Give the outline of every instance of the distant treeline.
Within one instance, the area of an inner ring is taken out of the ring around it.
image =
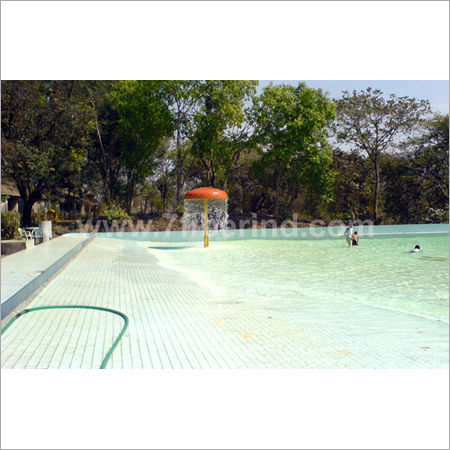
[[[302,83],[296,85],[270,85],[258,93],[258,81],[2,81],[2,175],[14,178],[24,205],[22,222],[30,225],[32,206],[43,199],[56,203],[63,193],[69,193],[80,201],[88,195],[104,207],[120,208],[129,213],[146,213],[183,212],[183,194],[189,189],[207,185],[226,190],[230,196],[229,211],[236,214],[263,214],[282,219],[295,214],[305,220],[370,219],[378,223],[420,223],[448,221],[448,180],[449,118],[432,112],[427,101],[385,94],[369,87],[363,91],[343,92],[340,98],[332,99],[320,89],[313,89]]]

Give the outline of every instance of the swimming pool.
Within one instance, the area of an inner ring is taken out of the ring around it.
[[[204,249],[201,243],[182,246],[178,243],[166,243],[162,249],[158,244],[150,245],[150,249],[165,267],[188,273],[196,282],[209,286],[214,293],[233,301],[245,301],[257,304],[278,305],[287,309],[300,309],[304,302],[321,302],[358,303],[373,307],[391,309],[406,314],[416,315],[432,320],[439,320],[448,323],[449,305],[449,283],[448,236],[424,236],[417,237],[394,237],[383,239],[361,239],[360,246],[348,248],[343,239],[300,240],[268,240],[260,239],[218,242],[208,249]],[[419,253],[408,253],[419,241],[423,250]]]
[[[183,233],[170,234],[164,242],[160,233],[100,233],[55,277],[22,306],[37,307],[52,305],[84,305],[116,309],[130,318],[128,329],[109,362],[109,368],[243,368],[247,369],[262,368],[368,368],[448,368],[448,231],[446,226],[411,226],[394,228],[374,227],[373,237],[361,232],[361,246],[348,248],[343,236],[332,238],[333,230],[326,229],[328,238],[313,238],[309,229],[293,230],[291,237],[283,237],[278,229],[263,236],[263,229],[229,232],[229,239],[212,240],[209,248],[203,248],[202,236],[189,235],[183,242]],[[2,368],[97,368],[123,325],[119,318],[97,312],[71,308],[25,314],[2,337]],[[407,251],[419,243],[424,251],[413,255]]]
[[[356,364],[361,368],[394,367],[416,367],[423,352],[433,352],[432,363],[424,367],[448,367],[449,277],[449,237],[442,227],[417,226],[413,231],[392,227],[397,233],[381,233],[386,228],[375,227],[374,237],[361,238],[359,247],[348,248],[343,238],[315,239],[311,238],[269,239],[233,239],[211,242],[211,248],[204,249],[201,242],[139,242],[166,268],[184,273],[195,283],[209,290],[216,303],[240,308],[237,314],[259,314],[297,330],[302,329],[314,335],[313,341],[318,345],[333,346],[348,355],[358,355]],[[419,243],[424,251],[415,254],[408,251]],[[326,357],[319,361],[311,355],[319,367],[327,366]],[[421,341],[423,335],[427,336],[425,341]],[[287,329],[279,333],[290,333]]]

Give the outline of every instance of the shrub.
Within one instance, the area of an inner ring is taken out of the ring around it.
[[[41,214],[38,213],[33,210],[31,213],[31,224],[34,226],[38,226],[41,221],[43,220]]]
[[[126,212],[124,209],[119,206],[115,204],[111,204],[106,206],[103,208],[103,214],[105,215],[109,225],[111,225],[114,220],[119,221],[126,220],[130,220],[131,218]]]
[[[16,211],[1,212],[1,239],[13,239],[18,233],[18,229],[20,225],[21,215]]]
[[[183,205],[180,204],[176,206],[175,210],[178,215],[183,215],[185,213],[185,209]]]

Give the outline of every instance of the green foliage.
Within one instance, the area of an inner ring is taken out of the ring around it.
[[[115,221],[130,220],[131,218],[123,208],[115,204],[111,204],[106,206],[103,208],[103,214],[105,215],[109,225],[111,225],[113,221]]]
[[[373,180],[370,162],[365,158],[356,152],[343,152],[335,149],[333,156],[333,170],[336,175],[335,182],[333,187],[334,195],[334,200],[329,204],[328,212],[337,219],[346,221],[351,218],[368,219],[371,217],[370,207],[371,205]]]
[[[36,203],[44,200],[56,210],[62,201],[69,207],[87,199],[98,215],[101,202],[110,206],[106,208],[110,221],[126,219],[131,212],[158,214],[173,211],[182,214],[183,193],[188,189],[208,184],[226,190],[229,195],[229,209],[232,214],[291,217],[294,212],[302,219],[322,219],[374,218],[385,223],[448,221],[448,115],[428,118],[428,102],[406,97],[386,96],[376,89],[344,94],[333,103],[322,90],[310,89],[303,82],[296,85],[271,85],[256,96],[257,82],[241,80],[182,80],[150,81],[6,81],[2,83],[2,174],[15,181],[24,205],[23,222],[26,226],[41,219],[33,216]],[[335,136],[331,141],[329,131],[334,120]]]
[[[375,173],[375,181],[373,205],[373,218],[376,223],[379,218],[378,203],[379,199],[380,179],[379,165],[380,155],[386,152],[391,152],[400,146],[404,136],[410,135],[423,123],[430,110],[428,101],[420,100],[413,98],[390,95],[387,99],[381,91],[368,88],[360,92],[354,91],[350,93],[344,90],[342,98],[337,101],[337,118],[335,129],[338,142],[350,145],[356,150],[364,154],[372,161]]]
[[[435,195],[439,196],[448,203],[449,193],[449,116],[448,115],[436,115],[427,123],[423,134],[409,143],[414,149],[414,155],[418,164],[417,171],[421,171],[420,175],[423,182],[423,188],[428,191],[435,191]]]
[[[2,86],[2,175],[13,177],[24,203],[23,223],[30,225],[32,206],[45,196],[59,194],[80,172],[86,156],[86,138],[89,128],[89,122],[87,116],[87,100],[83,95],[77,82],[73,81],[3,81]]]
[[[249,146],[246,133],[242,133],[242,128],[247,117],[243,106],[255,95],[257,82],[251,81],[227,80],[225,81],[206,81],[201,84],[199,90],[199,96],[200,108],[194,117],[190,135],[192,142],[191,154],[194,156],[200,176],[204,184],[215,185],[225,188],[232,171],[236,165],[244,148]]]
[[[253,121],[261,151],[261,158],[256,165],[256,171],[267,176],[271,176],[273,180],[274,198],[274,215],[278,215],[280,190],[287,194],[287,209],[289,213],[295,199],[302,189],[306,190],[309,195],[319,200],[326,200],[333,182],[334,174],[328,170],[332,161],[332,152],[327,140],[327,129],[334,118],[334,105],[321,90],[308,88],[304,83],[299,83],[297,87],[289,85],[270,86],[265,89],[259,98],[255,101],[253,111]]]
[[[403,146],[403,153],[399,155],[386,155],[381,161],[383,180],[384,210],[396,223],[439,222],[448,222],[448,175],[449,153],[449,125],[448,116],[436,116],[426,123],[422,134],[406,142]]]
[[[176,205],[175,212],[179,215],[183,215],[185,211],[185,209],[183,205],[179,204],[180,205]]]
[[[187,173],[186,162],[188,155],[186,143],[192,131],[193,118],[198,108],[200,97],[200,90],[201,82],[196,80],[172,80],[163,82],[162,90],[167,105],[172,115],[174,130],[174,138],[175,150],[173,159],[175,166],[175,198],[176,206],[180,205],[182,200],[181,195],[182,186],[184,177]]]
[[[119,131],[119,144],[121,148],[122,163],[128,168],[136,171],[145,176],[151,174],[152,164],[151,156],[157,148],[162,138],[169,135],[172,130],[172,122],[170,112],[163,99],[161,82],[155,81],[122,81],[117,84],[110,95],[119,117],[118,125]]]
[[[150,176],[155,168],[155,161],[153,157],[163,138],[171,135],[173,130],[173,123],[171,113],[164,99],[164,84],[159,81],[122,81],[116,84],[111,94],[112,103],[118,115],[118,140],[121,164],[125,170],[127,198],[127,209],[131,211],[131,202],[136,193],[137,186],[145,177]]]
[[[1,239],[14,239],[18,233],[18,229],[20,226],[21,217],[20,212],[14,211],[1,212]]]

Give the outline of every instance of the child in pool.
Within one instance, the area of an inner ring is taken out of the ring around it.
[[[355,246],[359,245],[359,238],[358,233],[359,232],[355,231],[352,236],[352,245]]]

